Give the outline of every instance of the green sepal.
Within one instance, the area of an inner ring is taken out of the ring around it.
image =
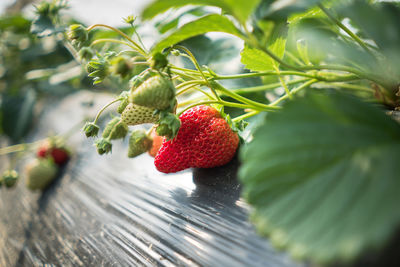
[[[99,57],[99,58],[89,61],[86,66],[86,70],[89,74],[87,75],[94,78],[94,84],[102,82],[109,74],[109,67],[110,67],[109,63],[105,57]]]
[[[98,154],[101,155],[109,153],[112,151],[112,146],[111,142],[107,139],[103,138],[101,138],[95,141],[95,145],[97,149]]]
[[[181,125],[179,118],[175,115],[171,113],[163,111],[160,112],[160,119],[157,126],[156,131],[157,135],[161,136],[165,136],[168,140],[175,138],[178,132]]]
[[[117,110],[118,113],[122,114],[122,113],[125,109],[126,107],[129,103],[128,96],[128,92],[126,91],[122,92],[124,93],[120,93],[122,94],[119,96],[123,98],[118,107]]]
[[[135,157],[150,150],[152,146],[152,139],[142,130],[136,130],[134,131],[133,131],[130,137],[129,142],[128,157],[131,158]]]
[[[19,177],[19,175],[17,171],[13,170],[7,170],[3,172],[1,179],[2,183],[8,188],[13,187],[16,183]]]

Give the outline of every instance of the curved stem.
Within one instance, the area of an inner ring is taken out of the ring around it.
[[[97,114],[93,122],[95,124],[96,124],[99,118],[103,111],[107,109],[108,107],[117,102],[123,100],[123,98],[120,98],[116,99],[110,102],[104,106],[102,108]]]
[[[364,86],[354,84],[342,83],[328,83],[331,85],[339,87],[346,89],[356,90],[358,91],[362,91],[371,93],[375,93],[375,90],[371,88]]]
[[[200,67],[200,66],[197,61],[193,54],[185,47],[180,45],[175,45],[174,47],[182,50],[188,54],[192,60],[193,64],[195,65],[197,69],[200,73],[207,85],[211,90],[217,99],[220,100],[220,98],[219,96],[210,84],[208,80],[203,72]]]
[[[367,52],[371,55],[374,56],[374,55],[365,43],[355,34],[349,29],[341,22],[336,18],[320,3],[319,2],[318,6],[328,17],[344,31],[352,38]]]
[[[189,81],[183,82],[177,85],[176,88],[177,89],[179,89],[187,85],[191,85],[193,84],[200,85],[204,84],[204,81],[202,80],[191,80]],[[179,94],[178,92],[177,94]]]
[[[221,85],[213,81],[211,85],[217,89],[215,90],[218,90],[224,93],[225,95],[230,97],[236,100],[246,104],[250,106],[247,108],[251,108],[271,110],[277,109],[277,107],[273,107],[270,105],[268,105],[251,100],[240,95],[225,88]]]
[[[246,78],[263,76],[278,75],[290,75],[306,77],[311,78],[315,78],[317,77],[313,74],[306,73],[302,72],[292,71],[280,71],[279,74],[275,71],[269,71],[265,72],[247,73],[242,74],[230,75],[218,75],[212,78],[212,80],[220,80],[231,79]]]
[[[294,94],[295,94],[305,88],[306,88],[312,84],[318,82],[318,81],[319,80],[313,79],[292,90],[291,93]],[[286,93],[285,95],[279,98],[270,104],[272,106],[276,106],[281,102],[289,97]]]
[[[136,50],[136,47],[133,46],[127,42],[121,41],[122,40],[110,39],[105,38],[103,39],[98,39],[94,41],[89,45],[92,46],[93,46],[100,43],[107,42],[122,44],[130,47],[135,50]]]
[[[263,91],[275,89],[281,86],[281,83],[279,82],[275,82],[277,83],[273,83],[265,85],[251,87],[243,88],[232,89],[233,92],[240,94]],[[286,82],[287,85],[292,85],[304,82],[310,80],[307,78],[302,78],[304,79],[300,79]]]
[[[120,30],[108,25],[104,24],[95,24],[90,26],[85,30],[90,31],[97,27],[104,27],[114,31],[123,37],[134,45],[136,50],[141,54],[145,56],[147,56],[147,52],[142,48],[133,40],[127,35],[121,31]]]
[[[251,111],[247,113],[237,117],[231,120],[234,122],[237,122],[248,118],[256,115],[260,113],[260,111],[256,110],[252,110],[254,111]]]

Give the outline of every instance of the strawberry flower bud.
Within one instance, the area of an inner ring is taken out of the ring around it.
[[[93,50],[89,47],[82,47],[79,52],[79,56],[81,60],[88,60],[93,59],[91,58],[95,55],[94,54]]]
[[[120,56],[113,58],[110,62],[112,66],[111,68],[111,72],[116,75],[120,75],[123,78],[127,76],[131,73],[132,69],[132,65],[130,61],[126,58],[122,56]]]
[[[151,149],[152,145],[152,140],[144,131],[140,130],[135,130],[137,131],[133,131],[130,137],[129,142],[128,157],[132,158],[137,156]]]
[[[77,44],[79,44],[84,42],[88,40],[88,33],[85,27],[84,27],[80,24],[71,24],[67,33],[67,38]]]
[[[86,137],[94,137],[98,135],[99,130],[99,126],[92,122],[87,122],[84,127],[83,130],[85,133]]]
[[[166,56],[163,54],[159,52],[158,52],[152,56],[150,60],[150,66],[152,69],[159,70],[163,69],[168,65],[168,61]]]
[[[103,138],[107,138],[110,140],[124,138],[128,132],[128,127],[123,121],[122,122],[120,117],[115,117],[108,123],[103,132],[102,136]]]
[[[86,66],[86,70],[89,74],[88,77],[93,77],[94,83],[95,84],[102,82],[109,74],[109,63],[103,58],[98,59],[90,60]]]
[[[19,174],[14,170],[7,170],[3,172],[1,179],[2,183],[4,183],[6,187],[11,188],[9,187],[13,187],[16,183],[19,177]]]
[[[96,140],[95,145],[97,149],[98,154],[101,155],[106,154],[112,151],[112,146],[111,142],[107,139],[103,138]]]

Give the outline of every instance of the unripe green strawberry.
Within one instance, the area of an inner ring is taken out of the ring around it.
[[[1,178],[2,184],[3,182],[5,186],[9,188],[14,186],[16,183],[19,177],[18,173],[14,170],[7,170],[5,171],[4,171],[2,176]]]
[[[175,102],[175,94],[176,90],[174,86],[170,80],[160,75],[156,75],[147,79],[131,92],[129,99],[130,102],[139,105],[149,107],[160,110],[163,110],[168,108],[172,108]]]
[[[115,117],[108,123],[103,132],[102,136],[103,138],[107,138],[110,140],[124,138],[128,132],[128,126],[123,122],[122,122],[120,117]]]
[[[158,119],[158,116],[154,114],[155,109],[151,108],[142,106],[130,103],[129,106],[128,104],[122,113],[121,116],[122,121],[128,125],[137,125],[145,123],[156,123]]]
[[[30,163],[26,167],[26,173],[27,177],[26,182],[27,187],[32,190],[38,190],[36,189],[42,190],[46,188],[54,179],[56,176],[58,169],[56,165],[52,160],[46,159],[36,159]]]
[[[152,140],[144,131],[140,130],[135,130],[137,131],[133,131],[129,140],[129,144],[128,157],[132,158],[146,152],[151,149],[152,145]]]

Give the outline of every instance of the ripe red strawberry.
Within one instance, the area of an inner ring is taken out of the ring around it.
[[[235,155],[239,142],[239,137],[230,127],[217,110],[209,106],[200,105],[192,108],[181,114],[180,119],[182,124],[176,138],[168,141],[164,140],[162,145],[155,158],[155,166],[161,172],[168,173],[177,172],[192,167],[205,168],[209,168],[223,165],[229,162]]]
[[[151,133],[151,137],[153,140],[152,146],[150,150],[148,152],[150,156],[155,157],[161,146],[164,139],[164,137],[157,135],[156,131],[154,129]]]
[[[54,161],[57,165],[61,165],[65,164],[68,160],[69,159],[69,155],[68,151],[63,148],[52,148],[50,152],[50,154]]]

